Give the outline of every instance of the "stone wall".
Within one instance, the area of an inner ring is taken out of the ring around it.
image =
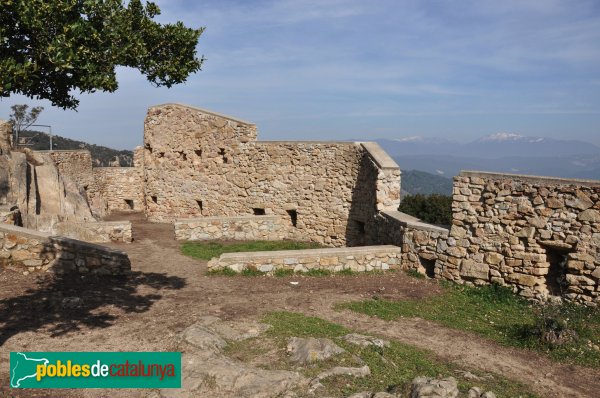
[[[11,152],[12,145],[12,141],[13,137],[12,132],[12,124],[8,121],[0,119],[0,155],[5,155]]]
[[[113,275],[124,275],[130,273],[131,265],[126,253],[101,246],[62,237],[58,237],[36,231],[14,226],[0,224],[0,267],[14,270],[28,274],[34,272],[52,271],[57,273],[74,272],[82,274]]]
[[[52,151],[34,151],[40,153],[46,153],[55,163],[59,173],[62,176],[66,176],[72,181],[81,189],[87,192],[89,188],[93,185],[94,179],[92,172],[92,158],[89,150],[54,150]]]
[[[91,196],[92,200],[99,204],[101,198],[105,207],[102,212],[102,214],[114,211],[144,211],[144,200],[142,184],[142,172],[140,168],[136,167],[93,167],[94,188],[94,192]]]
[[[441,273],[442,269],[436,267],[436,260],[445,258],[443,254],[446,248],[449,230],[445,228],[425,223],[414,217],[398,211],[381,211],[377,218],[377,236],[380,244],[391,244],[402,247],[401,263],[403,269],[413,269],[430,277],[445,277]]]
[[[174,224],[175,236],[176,240],[218,240],[222,239],[229,240],[279,240],[289,238],[289,226],[278,216],[235,216],[233,217],[208,217],[176,220]]]
[[[164,221],[205,216],[275,215],[287,221],[291,233],[299,239],[313,241],[334,246],[359,245],[364,243],[378,209],[397,207],[399,202],[400,172],[396,164],[376,151],[377,144],[344,142],[256,142],[256,125],[196,108],[174,104],[167,104],[150,108],[145,123],[144,148],[144,183],[146,212],[150,220]]]
[[[600,259],[600,181],[576,180],[478,172],[462,172],[454,181],[453,204],[453,223],[445,250],[438,250],[438,256],[443,255],[437,265],[446,278],[461,282],[467,281],[476,284],[496,283],[513,286],[522,296],[542,298],[551,295],[564,297],[569,300],[590,303],[599,301]]]
[[[217,270],[227,268],[239,273],[245,269],[261,271],[269,274],[279,270],[285,270],[297,272],[307,272],[311,270],[327,270],[333,272],[348,270],[359,272],[394,269],[399,268],[401,251],[399,247],[389,245],[387,246],[369,246],[349,248],[332,248],[262,252],[242,253],[226,253],[209,261],[208,270]]]
[[[130,221],[99,221],[97,222],[60,222],[55,225],[54,232],[59,235],[70,238],[95,243],[107,243],[111,242],[126,243],[130,243],[133,241],[132,234],[132,226]]]

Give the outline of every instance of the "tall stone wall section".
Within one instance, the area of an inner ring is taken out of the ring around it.
[[[561,296],[569,300],[587,303],[598,303],[600,290],[600,181],[564,179],[476,172],[462,172],[454,181],[453,204],[453,223],[445,250],[439,250],[437,267],[445,278],[461,282],[467,281],[476,284],[496,283],[513,286],[521,295],[532,298],[538,297]]]
[[[363,244],[380,206],[398,207],[400,171],[395,163],[387,163],[384,171],[376,161],[380,156],[359,143],[345,142],[256,142],[256,125],[196,108],[175,104],[167,104],[150,108],[145,123],[143,166],[146,212],[150,220],[160,221],[209,216],[276,215],[287,221],[293,238],[313,241],[334,246]]]

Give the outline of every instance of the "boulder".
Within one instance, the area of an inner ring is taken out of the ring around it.
[[[290,361],[301,365],[313,362],[324,360],[341,353],[345,352],[345,350],[335,344],[332,340],[325,338],[301,338],[293,337],[288,340],[287,351],[290,355]]]

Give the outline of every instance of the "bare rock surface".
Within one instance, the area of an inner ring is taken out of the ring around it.
[[[232,322],[222,321],[218,318],[207,316],[183,331],[180,337],[180,348],[183,352],[182,365],[182,389],[163,389],[158,392],[160,397],[175,397],[179,398],[200,397],[250,397],[265,398],[285,396],[297,387],[307,384],[306,379],[298,373],[289,371],[260,369],[237,360],[228,357],[221,352],[227,346],[227,341],[237,341],[257,336],[268,329],[269,325],[246,321]]]
[[[455,398],[458,396],[459,392],[456,379],[452,377],[441,379],[435,379],[421,376],[414,379],[412,383],[410,398]]]
[[[325,338],[301,338],[293,337],[288,340],[287,351],[290,355],[290,361],[299,364],[304,364],[324,360],[341,353],[345,352],[345,350],[335,344],[332,340]]]
[[[340,338],[349,343],[365,347],[370,346],[374,346],[382,348],[388,346],[389,346],[389,341],[384,340],[370,336],[354,333],[350,333]]]

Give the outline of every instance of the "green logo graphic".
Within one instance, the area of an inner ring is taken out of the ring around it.
[[[177,352],[10,352],[10,387],[15,388],[181,388],[181,353]]]

